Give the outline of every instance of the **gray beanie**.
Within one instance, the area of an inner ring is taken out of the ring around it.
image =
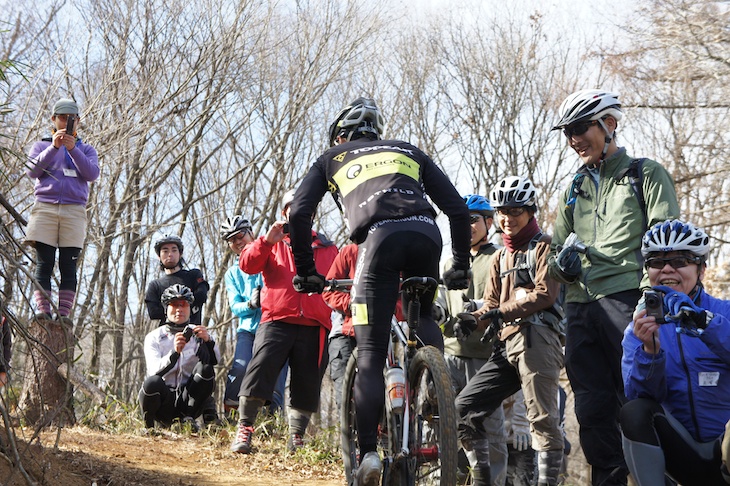
[[[53,115],[62,114],[74,114],[78,115],[79,111],[78,106],[76,102],[70,99],[64,98],[58,100],[55,104],[53,108]]]

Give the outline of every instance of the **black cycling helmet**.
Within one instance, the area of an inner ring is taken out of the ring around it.
[[[173,243],[177,245],[181,255],[183,253],[184,247],[183,243],[180,237],[175,235],[166,235],[157,241],[154,246],[155,251],[159,258],[161,248],[163,245]]]
[[[220,225],[220,234],[223,239],[227,240],[236,235],[242,232],[249,232],[252,230],[252,226],[249,220],[240,215],[235,215],[235,216],[226,218],[226,220]]]
[[[341,110],[337,115],[334,122],[330,125],[329,132],[329,138],[330,146],[334,146],[337,136],[345,137],[348,141],[365,136],[369,137],[376,140],[381,138],[384,131],[385,121],[374,100],[369,98],[359,97]]]
[[[174,284],[164,290],[161,297],[161,302],[165,307],[171,302],[177,300],[184,300],[191,304],[193,303],[194,299],[194,295],[190,288],[182,284]]]

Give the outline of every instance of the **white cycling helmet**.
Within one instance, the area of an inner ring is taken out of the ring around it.
[[[342,136],[349,142],[355,134],[374,137],[376,139],[380,139],[384,131],[385,125],[385,120],[376,104],[374,100],[367,98],[360,97],[349,104],[338,113],[334,122],[330,125],[329,132],[329,138],[330,146],[334,146],[338,136]]]
[[[236,235],[242,232],[247,232],[252,230],[252,226],[249,220],[240,215],[236,215],[228,218],[220,225],[220,234],[223,239],[227,240]]]
[[[708,235],[702,230],[689,223],[686,223],[679,220],[669,220],[656,224],[646,232],[642,240],[641,254],[646,258],[649,254],[654,253],[680,251],[687,251],[699,257],[705,257],[710,250],[709,239]]]
[[[282,211],[285,211],[290,204],[294,201],[294,196],[296,191],[295,189],[291,189],[285,193],[282,199]]]
[[[618,99],[617,93],[594,89],[585,89],[576,92],[570,95],[564,100],[559,109],[560,120],[551,130],[557,130],[578,122],[585,121],[599,120],[608,115],[612,116],[619,122],[622,117],[621,105]]]
[[[490,195],[492,207],[496,208],[509,207],[529,207],[536,210],[536,191],[532,182],[526,177],[509,176],[497,183],[492,190]]]

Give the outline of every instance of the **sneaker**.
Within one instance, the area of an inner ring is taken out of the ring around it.
[[[254,431],[253,426],[247,425],[242,421],[239,420],[237,434],[235,440],[230,449],[234,452],[245,454],[249,454],[252,448],[251,444]]]
[[[304,446],[304,442],[303,437],[299,434],[291,434],[287,443],[287,447],[288,451],[293,453],[298,449],[302,448]]]
[[[191,432],[195,433],[199,432],[199,427],[196,421],[193,417],[187,416],[186,416],[181,419],[181,424],[183,427],[188,426],[191,430]]]
[[[53,321],[52,316],[46,313],[42,312],[35,314],[34,318],[35,320],[40,322],[47,321]]]
[[[358,468],[356,475],[357,480],[356,484],[360,486],[376,486],[379,484],[381,476],[381,461],[377,451],[371,451],[366,453],[361,462]]]
[[[57,320],[61,325],[66,327],[69,328],[73,328],[73,322],[69,317],[65,316],[59,316],[58,315]]]

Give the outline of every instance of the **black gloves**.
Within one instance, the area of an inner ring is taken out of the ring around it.
[[[569,281],[575,281],[581,274],[582,268],[578,250],[573,246],[567,246],[562,248],[561,248],[556,258],[556,263],[559,270],[563,275],[564,278]]]
[[[261,308],[260,294],[261,288],[259,285],[252,290],[249,302],[249,307],[252,309],[256,309]]]
[[[293,277],[292,283],[295,290],[300,293],[323,293],[325,286],[325,277],[318,273],[315,267],[313,265],[303,276],[298,273],[295,277]]]
[[[472,274],[470,269],[460,269],[453,267],[443,273],[443,282],[448,290],[468,289]]]
[[[467,339],[477,327],[477,320],[475,316],[467,312],[457,314],[458,321],[454,323],[453,328],[454,335],[456,336],[459,341],[463,341]]]
[[[490,324],[486,328],[482,337],[480,340],[482,343],[491,341],[497,334],[500,330],[502,326],[504,319],[503,313],[498,309],[492,309],[479,317],[479,320],[491,320]]]

